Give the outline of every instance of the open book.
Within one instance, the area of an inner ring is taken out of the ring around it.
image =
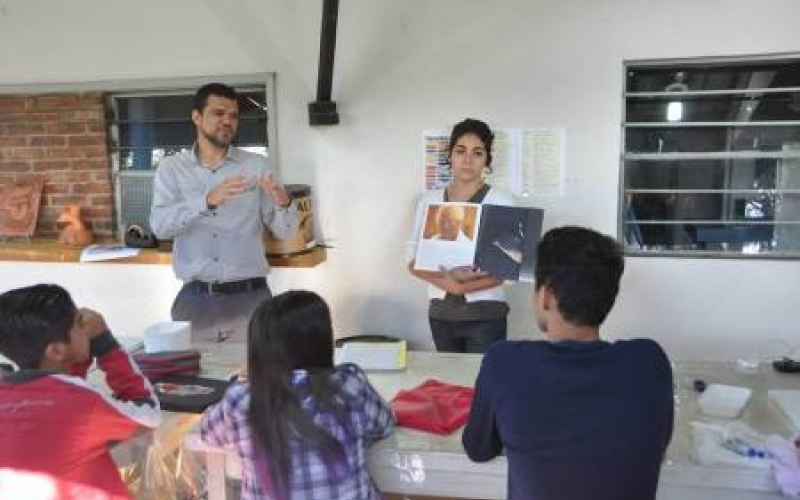
[[[529,207],[515,207],[485,204],[441,202],[427,204],[419,236],[415,264],[416,269],[436,271],[445,268],[468,266],[488,272],[492,276],[507,280],[533,282],[534,275],[535,250],[541,235],[543,210]]]

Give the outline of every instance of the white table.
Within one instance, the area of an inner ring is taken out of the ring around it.
[[[711,422],[715,420],[700,414],[693,386],[694,380],[701,379],[708,383],[723,383],[753,387],[754,395],[740,418],[760,432],[790,435],[790,430],[766,405],[766,388],[800,388],[800,376],[776,374],[770,369],[757,374],[739,374],[732,363],[708,363],[686,362],[675,365],[676,399],[675,430],[661,474],[658,498],[663,500],[720,499],[776,500],[782,498],[770,471],[725,466],[711,467],[698,465],[689,457],[692,450],[690,420]],[[381,490],[388,492],[461,498],[505,499],[507,463],[504,456],[483,464],[472,463],[466,456],[461,445],[461,430],[446,438],[401,428],[389,438],[376,444],[369,452],[370,469]],[[461,385],[472,385],[480,365],[480,355],[446,354],[414,352],[410,354],[409,369],[403,373],[370,373],[368,377],[385,398],[390,399],[401,389],[411,387],[430,377]]]
[[[761,433],[777,433],[787,436],[791,432],[777,416],[768,409],[765,401],[767,388],[800,388],[800,376],[776,374],[770,369],[756,375],[738,373],[732,363],[689,363],[677,363],[675,368],[676,392],[675,432],[662,470],[658,498],[662,500],[745,500],[777,500],[782,498],[769,470],[702,466],[690,460],[691,446],[689,421],[710,419],[699,413],[692,382],[699,378],[708,383],[724,383],[754,387],[754,394],[741,418]],[[391,493],[458,498],[505,499],[507,465],[504,456],[483,464],[471,463],[461,448],[461,430],[449,436],[438,436],[399,427],[392,436],[374,445],[368,452],[369,468],[380,490]],[[408,370],[400,372],[369,372],[370,380],[383,397],[389,400],[401,389],[410,388],[432,377],[451,383],[472,386],[481,361],[480,355],[410,352]],[[222,377],[245,363],[245,345],[221,343],[202,346],[204,375]],[[197,423],[197,416],[174,414],[167,418],[166,426],[159,434],[183,433]],[[222,481],[221,456],[211,453],[211,463],[215,470],[209,471],[216,482]],[[224,495],[224,488],[217,484],[217,494]]]

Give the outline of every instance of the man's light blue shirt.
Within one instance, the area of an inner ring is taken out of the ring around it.
[[[230,146],[220,166],[213,170],[201,164],[195,149],[166,157],[160,163],[155,176],[150,224],[158,238],[174,240],[172,260],[176,276],[183,281],[226,282],[249,278],[266,276],[269,270],[263,240],[264,226],[268,227],[277,238],[284,239],[292,235],[298,228],[298,214],[294,202],[287,208],[278,207],[257,183],[257,179],[272,171],[265,157]],[[213,210],[208,208],[206,199],[209,192],[227,179],[239,175],[243,176],[253,184],[247,191],[226,200]]]

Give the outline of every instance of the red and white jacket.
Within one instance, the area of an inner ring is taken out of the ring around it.
[[[108,331],[93,340],[91,348],[99,369],[103,371],[113,396],[91,386],[84,379],[93,359],[71,367],[69,374],[35,370],[22,370],[0,376],[0,500],[22,500],[32,498],[44,498],[55,500],[114,500],[129,499],[130,495],[108,451],[109,445],[129,438],[141,428],[157,428],[161,418],[160,409],[152,386],[142,375],[136,365]]]

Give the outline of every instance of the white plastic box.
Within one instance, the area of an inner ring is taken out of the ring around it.
[[[736,418],[743,409],[751,396],[752,390],[746,387],[717,384],[710,384],[706,389],[698,398],[698,403],[703,413],[713,416],[729,418]]]
[[[168,351],[172,351],[187,350],[191,348],[191,323],[184,321],[167,321],[154,324],[145,329],[144,334],[144,344],[146,353],[152,353]]]
[[[776,412],[794,432],[800,432],[800,390],[782,390],[777,389],[768,391],[768,399],[770,408]]]

